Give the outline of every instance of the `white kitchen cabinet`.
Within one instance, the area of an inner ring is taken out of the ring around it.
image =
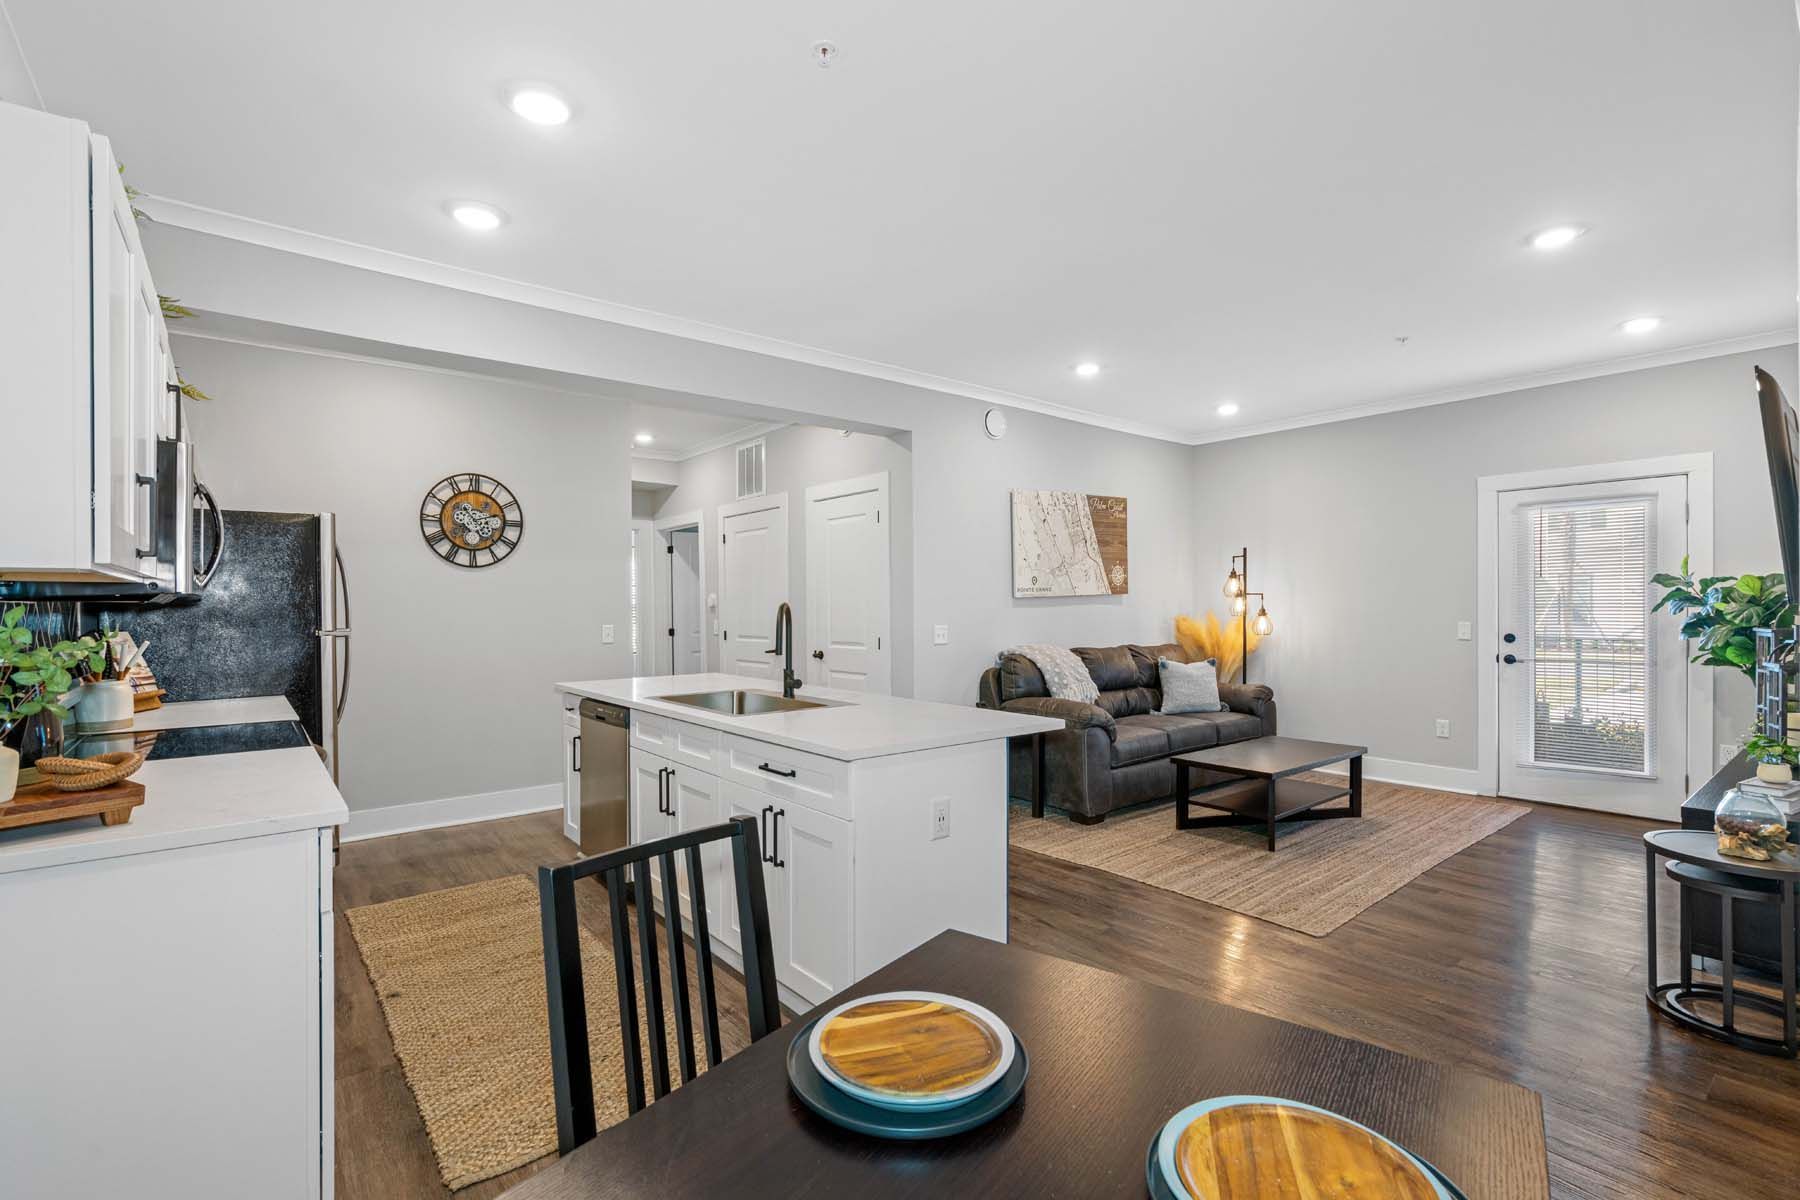
[[[724,802],[721,819],[744,815],[756,819],[763,858],[762,870],[778,981],[801,995],[823,999],[852,982],[852,851],[850,822],[730,781],[723,783]],[[742,936],[739,922],[734,875],[723,880],[724,939],[731,950],[741,954]]]
[[[579,845],[580,839],[580,772],[581,738],[579,713],[575,710],[565,710],[563,726],[563,808],[565,837]]]
[[[0,545],[0,577],[31,580],[149,580],[158,576],[152,520],[157,438],[167,424],[167,383],[173,373],[165,320],[110,145],[83,123],[0,102],[0,161],[6,164],[7,184],[0,197],[0,261],[6,264],[7,287],[0,289],[0,328],[7,329],[9,387],[0,396],[0,420],[7,428],[32,430],[35,454],[9,461],[9,483],[34,499],[33,521],[17,523]]]
[[[149,762],[138,772],[148,797],[127,824],[111,827],[84,822],[0,832],[0,940],[6,963],[0,982],[0,1026],[12,1030],[0,1070],[2,1195],[24,1197],[139,1194],[315,1200],[332,1196],[334,1121],[332,827],[344,819],[343,805],[313,750],[300,748]]]

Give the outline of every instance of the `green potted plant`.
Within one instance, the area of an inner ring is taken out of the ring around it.
[[[1683,616],[1680,637],[1697,643],[1692,663],[1735,668],[1754,680],[1755,672],[1754,629],[1790,626],[1794,615],[1787,596],[1784,576],[1778,573],[1695,578],[1690,574],[1688,558],[1683,556],[1679,575],[1662,573],[1651,576],[1653,584],[1669,589],[1651,611],[1666,609],[1673,615]]]
[[[1757,764],[1758,778],[1771,783],[1784,783],[1792,780],[1794,767],[1800,764],[1800,748],[1782,739],[1769,738],[1753,730],[1743,743],[1744,753]]]
[[[77,681],[77,674],[98,673],[104,666],[104,647],[92,636],[40,645],[32,632],[22,624],[26,606],[17,605],[0,616],[0,741],[29,720],[67,717],[68,709],[61,703]],[[22,758],[18,749],[0,744],[0,804],[12,799]]]

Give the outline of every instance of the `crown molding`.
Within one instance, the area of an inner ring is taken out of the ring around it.
[[[164,196],[144,193],[136,204],[152,221],[198,233],[549,310],[849,373],[1163,441],[1186,442],[1187,437],[1175,429],[1130,421],[1002,390],[583,295],[212,209]]]
[[[1657,352],[1581,364],[1553,370],[1474,383],[1449,390],[1337,408],[1221,431],[1186,436],[1189,445],[1203,445],[1479,398],[1535,388],[1793,344],[1800,339],[1800,329],[1790,328],[1697,344]]]

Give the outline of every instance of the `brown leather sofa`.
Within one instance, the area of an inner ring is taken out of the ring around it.
[[[1129,645],[1098,648],[1074,648],[1101,692],[1095,704],[1052,698],[1041,672],[1028,658],[1004,654],[999,664],[982,673],[978,706],[1062,718],[1066,728],[1044,735],[1045,803],[1066,810],[1076,823],[1097,824],[1107,813],[1127,806],[1171,797],[1175,786],[1171,755],[1276,734],[1276,703],[1268,686],[1220,682],[1220,699],[1229,706],[1227,712],[1162,715],[1157,658],[1188,659],[1178,643],[1150,646]],[[1029,801],[1034,796],[1037,755],[1031,738],[1011,742],[1009,788],[1012,798]]]

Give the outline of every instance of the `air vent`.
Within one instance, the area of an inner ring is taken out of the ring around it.
[[[763,496],[765,489],[765,441],[761,439],[738,447],[736,451],[736,475],[737,487],[736,494],[738,499]]]

